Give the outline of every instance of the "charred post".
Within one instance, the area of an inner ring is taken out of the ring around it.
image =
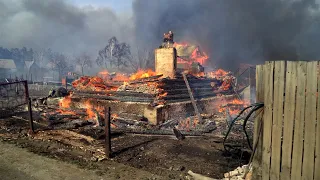
[[[33,134],[34,132],[34,127],[33,123],[32,110],[31,102],[32,102],[29,96],[28,82],[27,81],[23,81],[25,90],[25,97],[26,101],[28,104],[29,119],[30,129]]]
[[[105,108],[105,137],[106,135],[105,140],[105,149],[106,157],[109,158],[111,157],[111,131],[110,127],[111,119],[111,108],[109,107],[107,108]]]
[[[32,115],[32,108],[31,104],[32,102],[30,98],[28,98],[28,110],[29,114],[30,128],[31,132],[34,133],[33,116]]]

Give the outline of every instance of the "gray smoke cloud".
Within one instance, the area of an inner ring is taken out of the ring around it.
[[[175,34],[175,41],[188,41],[199,45],[211,56],[211,62],[218,66],[231,69],[235,69],[239,63],[260,63],[266,60],[271,60],[320,59],[320,51],[318,50],[320,39],[318,2],[315,0],[204,0],[161,0],[157,1],[143,0],[135,0],[133,6],[136,36],[139,44],[155,47],[159,44],[163,33],[169,30],[173,30]]]
[[[56,51],[73,54],[87,52],[97,56],[97,51],[105,46],[109,38],[116,36],[120,42],[126,42],[130,44],[132,49],[145,47],[152,50],[160,45],[163,33],[173,29],[176,42],[185,41],[200,45],[201,49],[208,53],[213,64],[220,67],[232,69],[237,67],[239,63],[259,63],[265,60],[282,59],[286,60],[303,59],[307,60],[320,59],[320,51],[318,50],[320,39],[318,2],[314,0],[179,0],[133,0],[133,14],[118,14],[106,7],[96,8],[89,6],[80,8],[64,0],[0,0],[0,46],[9,48],[16,47],[31,47],[35,49],[50,48]]]
[[[76,54],[82,52],[87,52],[97,56],[97,51],[105,46],[109,38],[115,36],[121,41],[132,42],[132,24],[129,20],[129,15],[123,14],[121,15],[117,14],[107,7],[95,8],[91,6],[83,7],[77,7],[65,0],[0,0],[0,46],[11,48],[18,47],[20,48],[24,46],[36,49],[46,48],[50,48],[56,51],[65,53]]]

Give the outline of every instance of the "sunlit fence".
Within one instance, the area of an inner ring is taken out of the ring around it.
[[[254,141],[256,151],[253,163],[253,179],[272,180],[293,179],[320,180],[320,100],[319,96],[320,86],[320,72],[319,74],[320,61],[313,61],[309,62],[303,61],[298,61],[294,62],[288,61],[278,61],[274,62],[270,61],[263,65],[258,65],[256,73],[257,102],[264,102],[264,113],[258,116],[255,122]]]

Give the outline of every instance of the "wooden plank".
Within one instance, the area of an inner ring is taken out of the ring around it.
[[[303,179],[312,180],[313,180],[314,170],[314,163],[315,137],[316,115],[316,106],[317,102],[316,102],[317,80],[317,72],[316,70],[317,66],[317,62],[315,61],[313,62],[308,62],[307,65],[307,74],[306,95],[305,118],[305,124],[304,143],[303,160],[302,175]]]
[[[263,69],[264,71],[264,108],[263,129],[263,140],[262,161],[262,180],[269,180],[270,178],[270,167],[271,151],[272,129],[272,118],[273,110],[272,112],[273,104],[273,80],[274,62],[266,62]]]
[[[183,77],[184,80],[188,90],[192,104],[194,108],[195,112],[195,113],[197,116],[200,123],[203,123],[202,118],[199,111],[194,98],[193,95],[192,91],[189,85],[189,82],[188,81],[185,73],[182,73]],[[193,123],[191,122],[190,122],[191,124]]]
[[[263,139],[262,132],[263,134],[262,128],[263,128],[262,124],[263,112],[257,116],[256,117],[254,123],[254,139],[253,141],[256,149],[253,160],[252,164],[253,166],[253,174],[252,179],[260,180],[262,177],[261,171],[262,155],[262,143]],[[264,102],[264,96],[263,69],[263,65],[259,65],[257,66],[256,67],[256,101],[257,103],[262,102]],[[258,145],[257,143],[258,140]]]
[[[295,108],[294,132],[294,134],[292,156],[291,176],[293,180],[298,180],[302,179],[302,165],[303,143],[304,124],[305,116],[305,95],[306,79],[307,67],[307,63],[302,61],[299,61],[297,67],[296,81],[297,87],[296,101]]]
[[[285,72],[285,62],[283,61],[276,61],[275,63],[274,74],[274,88],[273,105],[272,130],[271,161],[270,175],[270,179],[275,180],[279,180],[280,178],[280,171],[281,151],[281,145],[282,127],[283,119],[284,91],[284,84],[285,78],[284,80]]]
[[[316,136],[316,140],[315,157],[315,168],[319,168],[320,166],[320,100],[319,96],[320,90],[320,71],[319,66],[320,68],[320,62],[318,62],[317,71],[317,77],[318,85],[317,83],[318,88],[317,97],[317,122]],[[315,173],[314,180],[320,179],[320,173],[319,169],[314,169]]]
[[[297,62],[293,62],[289,61],[288,63],[287,61],[286,82],[285,94],[284,113],[284,124],[283,135],[282,156],[282,160],[281,171],[280,178],[286,180],[290,180],[291,160],[292,151],[293,135],[293,129],[296,98],[296,78]]]

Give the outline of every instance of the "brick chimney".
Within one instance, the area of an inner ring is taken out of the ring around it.
[[[164,79],[165,78],[167,77],[171,78],[175,78],[176,69],[177,65],[177,53],[175,48],[159,48],[155,50],[155,70],[157,74],[163,74]]]

